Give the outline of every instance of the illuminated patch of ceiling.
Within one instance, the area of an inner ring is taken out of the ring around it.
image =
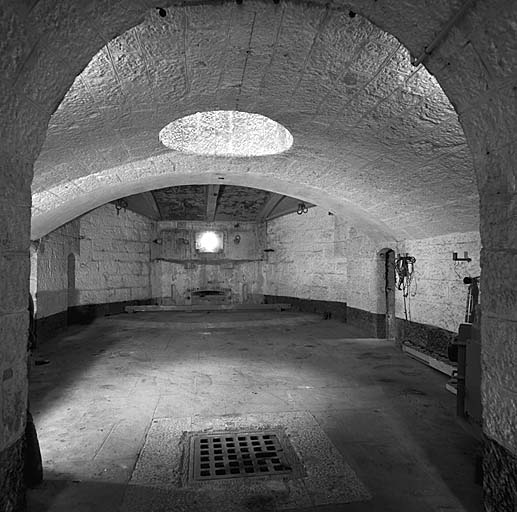
[[[293,143],[293,137],[287,129],[278,123],[263,115],[245,112],[226,110],[199,112],[182,118],[169,124],[160,131],[159,138],[164,145],[174,150],[190,154],[232,157],[245,157],[262,156],[278,154],[290,149]]]

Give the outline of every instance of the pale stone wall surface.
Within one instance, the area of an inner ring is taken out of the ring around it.
[[[80,259],[76,273],[77,305],[117,302],[151,298],[150,276],[150,245],[153,233],[154,222],[129,210],[121,210],[118,216],[114,205],[110,204],[94,210],[80,219]]]
[[[1,176],[0,221],[3,235],[0,257],[0,268],[5,277],[0,283],[0,315],[2,389],[2,421],[0,429],[0,450],[13,445],[23,432],[26,389],[25,367],[26,311],[29,274],[28,243],[31,177],[33,164],[45,137],[48,120],[76,77],[105,42],[141,22],[149,5],[146,1],[122,10],[117,2],[22,2],[3,0],[0,20],[2,49],[0,53],[0,78],[2,123]],[[517,454],[515,421],[517,408],[517,376],[515,330],[517,303],[515,260],[517,245],[515,214],[516,195],[515,134],[517,130],[515,72],[517,68],[517,3],[511,0],[492,0],[474,3],[424,63],[436,76],[459,114],[474,158],[481,198],[481,218],[483,287],[483,397],[485,433],[513,453]],[[413,2],[352,0],[346,5],[398,38],[417,57],[458,10],[458,2],[417,0]],[[319,146],[314,158],[309,158],[306,167],[310,181],[322,189],[332,189],[337,182],[335,174],[327,171],[313,175],[314,163],[320,157]],[[511,510],[515,504],[515,487],[487,482],[489,487],[499,486],[511,502],[504,508],[491,501],[486,503],[486,510]],[[0,508],[12,507],[11,488],[0,494]],[[288,71],[292,56],[287,54],[286,67],[274,76],[289,79]],[[112,95],[123,89],[115,80],[116,73],[107,88]],[[452,210],[463,216],[465,211],[451,200]],[[397,140],[402,138],[396,128],[387,126]],[[424,180],[413,180],[418,188],[427,186]],[[293,49],[299,50],[299,38],[293,37]],[[422,145],[436,145],[430,129],[431,138]],[[422,237],[430,236],[424,221]],[[81,168],[88,166],[84,158],[76,167]],[[421,151],[412,137],[414,151]],[[97,101],[95,97],[85,101],[89,105]],[[502,463],[498,455],[494,455],[494,462]],[[448,167],[443,179],[451,177]],[[270,45],[282,52],[282,45]],[[405,199],[412,190],[403,190]],[[75,196],[71,204],[80,205]],[[240,88],[229,84],[241,95]],[[163,0],[165,8],[172,0]],[[123,185],[116,177],[117,187]],[[423,209],[423,219],[429,219]],[[183,74],[188,77],[191,67]],[[167,162],[167,172],[172,166]]]
[[[180,305],[189,304],[192,299],[191,292],[197,289],[212,290],[231,289],[231,303],[261,302],[263,295],[263,278],[262,267],[264,258],[265,238],[265,231],[255,223],[243,222],[220,222],[180,221],[163,221],[157,223],[156,237],[160,240],[160,244],[152,244],[152,297],[158,299],[163,304],[173,304]],[[214,254],[201,254],[195,250],[195,233],[208,230],[223,232],[224,241],[223,252]]]
[[[264,294],[295,297],[316,300],[345,302],[352,307],[378,313],[379,282],[377,248],[372,241],[344,220],[332,215],[323,209],[315,207],[303,215],[292,214],[267,222],[267,248],[275,251],[267,253],[268,259],[264,266]]]
[[[400,252],[415,257],[414,275],[408,303],[410,307],[412,321],[440,327],[457,333],[459,323],[464,322],[468,286],[462,283],[463,276],[480,276],[480,257],[481,245],[479,232],[468,232],[415,240],[407,240],[400,245]],[[397,317],[404,318],[404,310],[402,296],[402,292],[397,290],[396,311]],[[466,250],[472,262],[454,262],[452,258],[453,252],[458,252],[458,257],[462,257]]]
[[[79,219],[65,225],[46,236],[36,244],[37,248],[35,252],[36,258],[32,258],[32,263],[37,260],[37,287],[35,297],[35,309],[37,318],[47,317],[66,310],[69,306],[68,301],[68,258],[69,254],[79,255]],[[33,268],[30,273],[36,273]]]
[[[114,205],[107,205],[93,211],[53,232],[42,239],[36,252],[37,260],[37,272],[32,268],[32,274],[37,278],[36,306],[37,318],[44,318],[66,310],[72,306],[125,301],[150,298],[150,242],[153,231],[154,222],[128,210],[122,210],[118,216]],[[69,291],[68,272],[68,257],[71,253],[75,256],[75,288]]]

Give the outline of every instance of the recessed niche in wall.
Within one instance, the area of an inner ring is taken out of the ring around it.
[[[258,114],[245,112],[220,110],[216,111],[199,112],[179,119],[167,125],[160,131],[159,138],[164,145],[172,149],[190,154],[233,157],[246,157],[271,155],[281,153],[291,148],[293,141],[292,135],[285,127],[269,118]]]
[[[224,236],[223,232],[217,231],[201,231],[195,233],[195,246],[196,250],[200,253],[219,253],[223,251],[223,244]]]

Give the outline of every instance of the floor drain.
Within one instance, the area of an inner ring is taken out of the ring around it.
[[[251,432],[241,433],[224,432],[217,434],[194,434],[191,439],[191,467],[193,480],[207,480],[242,477],[284,474],[293,472],[292,465],[289,461],[286,451],[280,442],[279,435],[273,432]]]

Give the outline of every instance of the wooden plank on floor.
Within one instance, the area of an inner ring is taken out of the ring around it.
[[[443,361],[437,359],[428,354],[419,351],[412,347],[406,345],[402,345],[402,350],[410,356],[427,365],[451,377],[453,372],[456,368],[454,366]]]
[[[268,310],[279,311],[291,309],[292,305],[285,303],[277,303],[275,304],[233,304],[211,305],[157,305],[127,306],[124,310],[129,313],[136,312],[148,312],[171,311],[246,311],[259,311]]]

